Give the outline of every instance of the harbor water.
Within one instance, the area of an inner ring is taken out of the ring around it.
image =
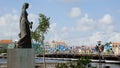
[[[49,59],[51,58],[45,60],[47,64],[48,63],[62,63],[69,62],[67,60],[55,59]],[[104,66],[110,66],[110,68],[120,68],[120,64],[115,64],[105,63],[101,63],[102,68],[104,68]],[[35,63],[43,63],[43,59],[41,58],[35,58]],[[7,59],[3,58],[0,59],[0,64],[7,64]],[[89,63],[93,66],[97,66],[97,68],[99,68],[99,63],[91,63],[93,62]]]
[[[101,63],[101,67],[104,68],[104,66],[110,66],[110,68],[120,68],[120,65],[118,64],[113,64],[105,63]],[[99,68],[99,63],[91,63],[92,66],[97,66],[97,68]]]

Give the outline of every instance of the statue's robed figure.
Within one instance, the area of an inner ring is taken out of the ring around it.
[[[31,31],[30,33],[30,28],[32,28],[32,22],[29,22],[27,17],[28,15],[27,11],[25,10],[28,9],[29,5],[28,3],[24,3],[23,5],[21,14],[20,19],[19,26],[20,24],[20,32],[19,36],[20,38],[18,42],[17,43],[17,47],[20,48],[32,48],[31,43],[31,33],[30,35]]]

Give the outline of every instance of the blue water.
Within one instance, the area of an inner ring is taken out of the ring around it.
[[[106,66],[110,66],[112,68],[120,68],[120,65],[118,64],[110,64],[102,63],[102,67]],[[62,60],[50,59],[46,59],[45,61],[49,63],[58,62],[69,62],[67,61]],[[43,59],[41,58],[35,58],[35,62],[38,63],[42,63],[43,61]],[[0,61],[0,63],[7,63],[7,59],[1,58]],[[99,63],[91,63],[92,66],[97,66],[97,68],[99,67]]]
[[[50,59],[45,59],[45,61],[49,63],[58,62],[68,62],[63,60]],[[43,59],[41,58],[35,58],[35,63],[42,63],[43,61]],[[0,58],[0,63],[7,63],[7,59],[3,58],[1,60]]]
[[[56,62],[60,62],[58,63],[63,62],[69,62],[67,61],[62,60],[50,59],[45,59],[45,62],[51,63]],[[43,63],[43,59],[41,58],[36,58],[35,61],[37,63]]]
[[[7,59],[2,58],[1,60],[0,58],[0,63],[7,63]]]
[[[112,64],[102,63],[102,68],[104,68],[104,66],[110,66],[110,68],[120,68],[120,65],[118,64]],[[91,62],[92,66],[97,66],[97,68],[99,68],[99,63],[92,63]]]

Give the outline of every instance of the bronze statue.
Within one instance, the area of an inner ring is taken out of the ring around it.
[[[19,35],[20,39],[17,43],[17,48],[32,48],[31,43],[31,37],[30,32],[30,28],[32,28],[32,23],[34,22],[29,22],[27,17],[28,15],[27,11],[25,10],[28,9],[29,5],[28,3],[24,3],[22,9],[21,16],[20,17],[20,21],[19,26],[20,24],[20,34]]]

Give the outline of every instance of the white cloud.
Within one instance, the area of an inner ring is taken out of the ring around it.
[[[120,37],[120,33],[116,32],[111,33],[101,32],[96,32],[91,35],[89,36],[84,37],[86,36],[82,37],[84,36],[81,37],[64,40],[67,41],[68,46],[69,45],[79,46],[83,45],[88,46],[92,45],[93,46],[97,45],[97,41],[101,41],[101,44],[105,44],[107,42],[120,42],[120,38],[118,37]],[[68,33],[68,35],[69,35],[69,34]]]
[[[104,18],[102,18],[98,21],[99,23],[98,27],[100,27],[98,28],[107,32],[113,32],[114,30],[113,20],[111,15],[110,14],[106,14],[102,17]]]
[[[94,20],[87,15],[89,14],[85,14],[85,16],[80,19],[77,23],[76,27],[74,28],[78,31],[85,31],[83,32],[90,30],[92,30],[94,28],[95,20]]]
[[[80,45],[81,41],[80,43],[81,39],[77,38],[73,38],[71,39],[65,40],[67,44],[68,45],[72,46],[76,46]]]
[[[75,8],[72,8],[69,14],[71,18],[72,16],[72,18],[79,17],[81,14],[81,9],[77,7],[73,7]]]
[[[113,22],[112,17],[110,14],[106,14],[106,16],[105,14],[103,18],[99,20],[100,23],[105,24],[111,24]]]
[[[98,42],[99,40],[103,42],[101,43],[104,44],[107,42],[120,42],[120,38],[118,37],[120,37],[120,33],[118,32],[106,33],[108,32],[95,32],[97,33],[93,33],[93,35],[89,36],[89,40],[91,40],[87,42],[94,44],[92,45],[96,45],[97,44],[97,40]]]
[[[57,32],[56,27],[57,26],[56,23],[52,23],[51,22],[49,31],[55,33]]]
[[[58,32],[57,31],[57,24],[55,23],[51,23],[50,26],[49,33],[51,33],[51,35],[48,40],[50,41],[54,40],[57,41],[61,39],[61,38]]]
[[[109,34],[109,38],[108,41],[116,42],[120,42],[120,33],[116,32],[111,32],[113,33]]]
[[[108,42],[112,41],[110,42],[119,41],[120,43],[119,39],[120,41],[120,33],[114,32],[115,25],[113,25],[113,21],[114,23],[112,16],[110,14],[106,14],[102,17],[99,19],[95,19],[91,18],[88,14],[84,14],[84,16],[81,16],[80,19],[79,19],[75,22],[73,23],[77,25],[73,26],[66,26],[62,27],[61,31],[57,32],[57,24],[53,24],[51,25],[52,27],[52,31],[54,32],[54,36],[50,36],[52,37],[49,39],[54,40],[58,40],[58,41],[60,40],[67,41],[67,44],[72,46],[72,45],[76,46],[83,45],[97,45],[97,41],[100,41],[98,40],[102,41],[102,45],[103,44],[107,42]],[[76,33],[80,34],[78,33],[81,32],[82,33],[87,32],[85,33],[90,32],[89,31],[94,33],[90,33],[89,36],[87,34],[83,36],[78,35],[78,37],[75,36],[74,38],[74,34],[77,35]]]
[[[29,19],[29,21],[34,21],[38,20],[38,15],[30,13],[28,17]]]
[[[95,26],[95,23],[96,21],[88,16],[88,14],[85,14],[84,16],[80,18],[77,22],[74,23],[77,25],[69,27],[65,26],[62,28],[62,31],[65,32],[72,32],[76,31],[80,32],[78,31],[86,32],[90,30],[93,30]]]
[[[39,23],[38,19],[38,15],[30,13],[28,16],[28,19],[30,23],[32,20],[33,24],[32,26],[33,26],[32,30],[35,30]]]
[[[14,40],[18,39],[18,34],[19,34],[19,31],[20,29],[19,29],[19,18],[20,18],[20,16],[18,16],[18,15],[13,13],[12,14],[4,14],[4,15],[0,16],[0,29],[2,29],[0,30],[0,39],[11,39],[12,38]],[[30,14],[29,19],[31,19],[34,22],[34,20],[37,20],[35,19],[36,17],[35,17],[36,15],[33,14]],[[16,13],[16,12],[15,12]],[[34,24],[35,24],[35,23]]]
[[[62,40],[70,36],[69,35],[68,33],[70,33],[66,30],[68,30],[66,27],[62,28],[62,32],[61,30],[58,30],[57,25],[57,23],[52,23],[51,22],[50,27],[48,34],[51,34],[49,39],[47,40],[52,41],[53,40],[58,41]]]
[[[70,28],[65,26],[61,29],[63,33],[64,32],[72,32],[76,29],[74,27],[70,27]]]
[[[1,35],[0,36],[1,39],[9,39],[16,36],[18,31],[17,32],[18,28],[18,22],[19,24],[18,19],[19,18],[18,15],[14,14],[6,14],[2,16],[0,16],[0,23],[1,21],[0,27],[1,31],[0,32]]]
[[[71,42],[72,45],[72,43],[77,45],[81,44],[79,45],[83,44],[79,42],[81,41],[85,41],[86,42],[85,45],[87,45],[91,44],[96,45],[97,43],[97,41],[101,40],[103,44],[106,42],[108,42],[113,41],[111,42],[115,41],[119,41],[120,39],[119,40],[120,34],[120,33],[114,33],[114,30],[115,26],[113,24],[113,19],[111,15],[109,14],[105,14],[102,18],[97,20],[96,18],[96,20],[88,16],[88,14],[86,14],[78,20],[75,24],[77,25],[75,26],[67,27],[67,26],[62,28],[63,32],[68,32],[68,34],[66,34],[68,37],[69,39],[70,35],[69,33],[71,33],[69,32],[74,33],[75,31],[77,32],[81,31],[79,32],[85,32],[90,31],[92,32],[93,30],[93,33],[91,33],[92,35],[86,37],[82,37],[72,38],[72,40],[68,40]]]
[[[103,32],[97,32],[93,33],[90,37],[89,35],[89,40],[93,42],[92,43],[96,44],[95,43],[97,44],[97,41],[103,41],[101,42],[106,41],[107,36],[106,38],[107,34],[108,33]]]

